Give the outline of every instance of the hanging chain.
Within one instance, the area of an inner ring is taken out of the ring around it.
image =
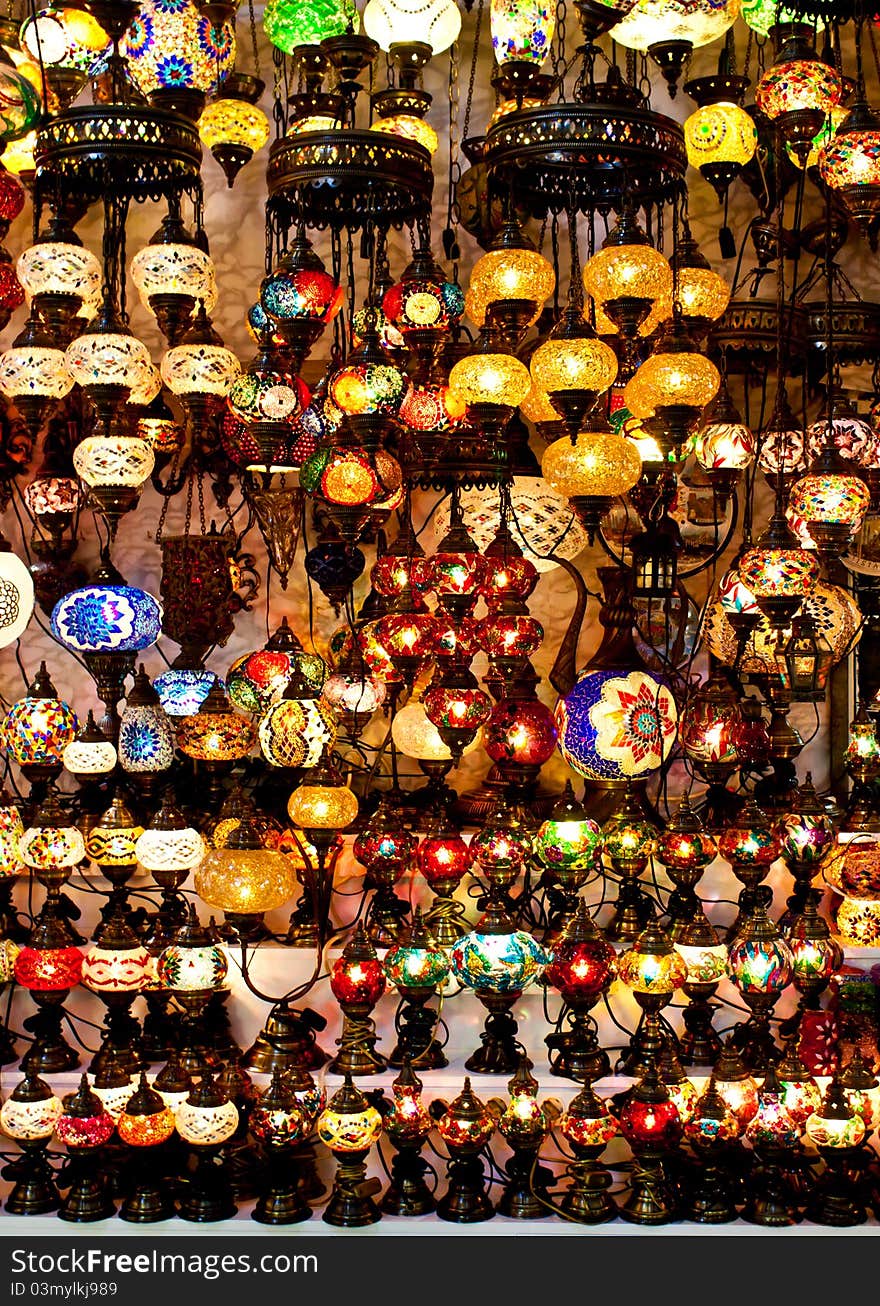
[[[257,32],[254,0],[248,0],[250,32],[255,73],[259,79],[261,76],[261,64]]]
[[[453,278],[457,280],[457,266],[459,250],[457,244],[457,229],[460,219],[457,197],[457,188],[461,177],[460,154],[460,141],[458,133],[458,117],[460,105],[460,58],[459,45],[457,39],[450,48],[449,55],[448,90],[448,134],[449,138],[447,216],[445,229],[442,237],[445,257],[453,262]]]

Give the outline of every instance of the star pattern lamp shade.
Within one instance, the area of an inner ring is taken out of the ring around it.
[[[122,42],[121,51],[137,88],[145,97],[157,91],[182,88],[207,92],[226,77],[232,66],[235,55],[234,25],[227,22],[216,26],[208,16],[201,14],[195,0],[144,0]]]
[[[123,585],[94,585],[72,591],[57,603],[51,614],[52,633],[59,642],[76,652],[123,652],[140,651],[155,643],[161,631],[162,607],[155,598],[139,588]]]
[[[558,732],[558,747],[564,759],[577,773],[591,780],[619,780],[647,775],[658,769],[667,756],[676,738],[678,715],[674,697],[670,689],[645,671],[620,672],[598,670],[583,674],[568,695],[559,700],[555,713]]]

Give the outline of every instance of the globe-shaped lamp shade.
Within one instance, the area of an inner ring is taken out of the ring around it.
[[[694,452],[701,467],[708,471],[718,470],[737,471],[745,469],[753,463],[755,456],[755,442],[751,432],[745,424],[737,422],[709,422],[698,430],[694,438]]]
[[[40,345],[15,345],[0,354],[0,390],[9,399],[28,397],[58,400],[66,396],[74,386],[74,379],[68,369],[65,355],[62,350]]]
[[[196,761],[234,761],[248,754],[256,738],[256,731],[250,721],[230,710],[224,696],[215,711],[209,694],[197,713],[180,719],[177,730],[177,741],[180,749]]]
[[[634,945],[619,957],[617,963],[617,975],[633,993],[651,995],[656,994],[671,995],[687,981],[687,968],[683,959],[670,942],[668,951],[659,952],[641,947],[638,938]]]
[[[588,294],[599,303],[603,304],[627,297],[635,297],[652,301],[671,299],[673,279],[670,265],[662,253],[648,244],[607,245],[590,258],[584,266],[582,275],[584,287]]]
[[[16,268],[19,280],[29,299],[42,295],[56,295],[73,296],[84,302],[92,302],[101,289],[101,269],[98,258],[82,245],[57,241],[41,241],[25,249],[19,257]]]
[[[395,44],[422,42],[430,45],[435,55],[447,50],[458,37],[461,26],[461,15],[456,0],[429,0],[416,3],[412,0],[368,0],[363,12],[364,31],[386,52]]]
[[[746,551],[741,559],[738,568],[740,579],[757,600],[780,597],[791,598],[805,598],[814,587],[819,576],[819,565],[812,553],[797,547],[758,547]]]
[[[172,943],[161,952],[156,963],[156,975],[160,987],[177,992],[204,992],[217,990],[222,987],[228,971],[228,962],[225,951],[219,945],[209,944],[194,946]]]
[[[148,985],[153,960],[146,948],[139,946],[124,949],[105,947],[97,944],[91,946],[85,953],[82,971],[82,984],[95,993],[137,993]]]
[[[19,37],[22,50],[34,60],[46,67],[89,73],[108,50],[110,39],[98,21],[91,15],[73,7],[50,6],[37,9],[22,25]]]
[[[336,719],[332,708],[318,698],[283,699],[268,708],[259,725],[258,738],[263,755],[271,765],[283,767],[315,767],[320,760],[325,747],[332,748],[336,738]]]
[[[153,645],[161,632],[162,607],[156,599],[142,589],[121,585],[92,585],[69,592],[54,607],[51,616],[51,628],[56,639],[67,648],[77,652],[124,652],[139,651]]]
[[[162,379],[172,393],[182,398],[207,396],[216,399],[227,398],[234,383],[241,373],[241,365],[234,353],[221,344],[193,342],[181,344],[167,351],[162,359],[160,368]]]
[[[639,0],[628,11],[624,18],[610,29],[611,39],[631,49],[645,51],[654,44],[672,41],[684,41],[696,48],[717,40],[732,26],[739,13],[739,0]]]
[[[761,939],[742,937],[732,943],[728,952],[729,972],[738,989],[745,994],[759,994],[778,993],[790,983],[793,977],[792,956],[788,945],[781,939]]]
[[[850,534],[854,534],[860,527],[870,507],[871,497],[866,484],[860,477],[825,473],[811,473],[799,480],[792,486],[789,496],[789,510],[809,525],[839,525],[848,527]]]
[[[591,780],[622,779],[645,775],[657,770],[668,755],[676,737],[678,716],[674,697],[667,686],[642,670],[625,673],[610,670],[587,672],[581,676],[567,696],[557,703],[556,720],[559,733],[558,747],[566,762],[578,773]]]
[[[157,773],[167,770],[172,764],[174,757],[174,729],[163,708],[158,704],[127,704],[122,715],[118,743],[119,763],[124,772],[135,774]]]
[[[266,848],[258,849],[224,849],[209,851],[195,871],[195,888],[203,901],[226,912],[244,915],[258,915],[284,905],[294,894],[296,879],[292,863],[284,853]]]
[[[301,45],[317,45],[323,40],[344,34],[355,17],[354,7],[350,0],[313,0],[305,7],[296,0],[268,0],[263,17],[264,30],[271,43],[286,54],[290,54]]]
[[[303,830],[342,830],[355,821],[359,810],[357,797],[347,785],[302,784],[292,793],[288,803],[288,814],[293,823]]]
[[[557,818],[551,816],[539,826],[533,841],[534,855],[551,874],[591,869],[597,865],[601,849],[602,832],[600,825],[585,815]]]
[[[15,979],[24,989],[40,992],[63,992],[75,987],[81,979],[83,967],[83,953],[74,946],[42,949],[25,945],[15,959]]]
[[[189,89],[206,92],[211,90],[228,75],[235,58],[234,24],[227,22],[216,26],[207,15],[201,14],[195,0],[145,0],[122,40],[121,49],[129,74],[142,95],[149,97],[151,93],[168,89]]]
[[[451,953],[452,971],[461,983],[477,992],[519,993],[542,976],[550,959],[549,954],[539,946],[530,934],[520,930],[513,930],[508,933],[482,933],[478,924],[476,928],[461,938],[454,946]]]
[[[33,1100],[17,1100],[15,1089],[0,1109],[0,1129],[11,1139],[22,1142],[51,1138],[63,1109],[62,1103],[42,1080],[37,1080],[36,1084],[44,1088],[46,1092]],[[34,1080],[26,1080],[21,1082],[32,1087]],[[29,1091],[27,1097],[32,1097]]]
[[[552,757],[558,738],[558,732],[553,711],[538,700],[503,699],[496,704],[483,728],[483,746],[494,763],[531,767],[540,767]]]
[[[713,362],[697,352],[664,352],[661,345],[658,351],[650,355],[627,384],[623,395],[626,405],[635,417],[649,417],[657,408],[680,405],[698,409],[706,407],[717,394],[720,384],[720,375]]]
[[[208,314],[213,311],[217,296],[214,265],[210,256],[195,244],[179,241],[149,243],[132,258],[131,275],[142,302],[149,309],[152,297],[172,295],[189,298],[202,304]]]
[[[373,1007],[384,992],[386,985],[385,974],[381,963],[375,956],[363,958],[347,958],[344,954],[333,965],[330,976],[330,988],[339,1003],[363,1005],[367,1007]]]
[[[515,247],[489,250],[478,259],[471,272],[467,301],[469,314],[478,326],[482,326],[487,308],[493,304],[506,301],[523,301],[535,304],[534,317],[554,290],[555,276],[552,266],[545,257],[533,248]]]
[[[149,444],[137,436],[88,436],[74,448],[73,459],[74,469],[82,481],[91,488],[104,487],[128,487],[140,490],[152,473],[155,463],[155,456]]]
[[[551,338],[536,348],[530,362],[530,372],[533,385],[550,394],[572,390],[587,390],[602,393],[612,385],[617,375],[617,358],[610,346],[598,338]]]
[[[335,1110],[333,1098],[318,1117],[316,1128],[318,1138],[333,1153],[358,1153],[367,1151],[378,1139],[383,1127],[381,1114],[359,1094],[364,1105],[360,1110]]]
[[[4,648],[11,644],[23,634],[33,613],[35,593],[33,579],[25,563],[9,548],[3,548],[4,541],[0,541],[0,648]]]
[[[212,150],[217,146],[232,145],[255,154],[265,146],[269,138],[270,125],[265,113],[259,106],[243,99],[221,96],[210,101],[199,117],[198,125],[200,140]]]
[[[61,871],[68,870],[82,861],[86,855],[85,839],[79,829],[73,825],[33,825],[24,830],[19,840],[18,848],[20,856],[25,865],[37,871]]]
[[[685,143],[689,165],[698,169],[729,165],[743,166],[751,160],[757,148],[757,132],[753,118],[741,107],[733,103],[721,102],[699,107],[684,122]]]
[[[517,407],[528,394],[531,386],[531,380],[527,368],[512,354],[488,352],[479,352],[462,359],[453,366],[449,376],[449,385],[455,396],[467,405],[487,404]]]
[[[542,460],[542,474],[552,489],[569,498],[594,496],[613,497],[626,493],[637,481],[641,473],[641,458],[633,443],[624,436],[609,432],[581,432],[574,443],[567,437],[557,440],[545,450]]]
[[[73,378],[87,393],[93,385],[110,386],[130,391],[137,390],[148,384],[152,376],[153,364],[146,346],[129,332],[90,331],[77,337],[65,351],[66,367]]]
[[[452,761],[452,753],[440,736],[436,727],[428,718],[423,704],[418,701],[407,704],[396,713],[392,722],[392,736],[397,747],[403,755],[422,761]],[[463,750],[463,757],[480,746],[480,737],[476,736]]]
[[[758,109],[772,121],[786,114],[801,110],[815,110],[827,115],[839,104],[843,93],[843,86],[840,76],[832,66],[818,59],[796,59],[773,65],[766,71],[756,87],[755,98]]]
[[[443,983],[449,973],[450,963],[446,950],[434,944],[421,945],[398,943],[388,949],[382,963],[387,981],[400,989],[434,990]]]
[[[594,1002],[609,988],[616,971],[616,955],[612,945],[599,935],[579,942],[564,937],[554,944],[551,961],[545,972],[545,980],[558,991],[565,1002],[575,1005]]]
[[[230,1139],[237,1129],[239,1121],[239,1112],[234,1102],[228,1100],[210,1105],[195,1104],[191,1099],[192,1093],[189,1099],[180,1104],[175,1114],[175,1127],[183,1140],[193,1146],[216,1146]]]
[[[4,743],[9,754],[18,765],[53,765],[61,763],[65,746],[75,738],[78,728],[77,716],[65,701],[53,696],[47,697],[27,695],[12,706],[7,714],[4,726]]]
[[[187,871],[196,868],[205,856],[206,848],[203,837],[194,827],[188,826],[181,820],[180,828],[147,828],[137,841],[135,851],[138,862],[148,871]]]

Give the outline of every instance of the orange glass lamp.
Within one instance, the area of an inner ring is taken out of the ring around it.
[[[575,301],[569,303],[560,322],[547,340],[534,351],[530,363],[530,372],[533,388],[545,393],[571,439],[575,440],[584,420],[600,395],[609,389],[616,378],[618,370],[617,358],[611,347],[599,338],[583,317],[582,306]]]
[[[117,1120],[117,1128],[120,1139],[131,1151],[133,1182],[119,1213],[119,1218],[131,1223],[152,1223],[169,1218],[174,1212],[174,1205],[164,1173],[164,1146],[175,1132],[175,1117],[158,1092],[149,1086],[146,1075],[142,1071],[137,1088],[129,1093],[128,1100]]]
[[[685,984],[687,977],[686,965],[670,938],[657,923],[651,923],[640,934],[633,945],[617,959],[617,975],[633,994],[642,1014],[639,1024],[622,1061],[624,1073],[640,1076],[659,1061],[665,1042],[659,1014],[671,1001],[676,991]]]
[[[382,1116],[355,1086],[350,1075],[346,1073],[342,1085],[333,1096],[318,1118],[316,1127],[319,1140],[330,1150],[337,1164],[332,1194],[322,1216],[325,1222],[337,1227],[360,1227],[374,1223],[381,1218],[381,1210],[372,1199],[381,1189],[380,1180],[366,1178],[366,1160],[370,1149],[378,1140],[382,1131]]]
[[[316,854],[302,857],[302,873],[306,890],[294,915],[296,934],[288,937],[299,946],[313,946],[318,938],[325,939],[330,933],[329,904],[332,887],[332,850],[338,846],[341,832],[357,818],[358,801],[326,751],[320,763],[309,772],[308,781],[293,791],[288,802],[288,814],[293,825],[303,832]]]
[[[703,411],[718,393],[721,379],[717,368],[698,348],[686,325],[686,319],[676,313],[659,335],[651,353],[626,386],[624,396],[625,404],[636,418],[647,418],[646,428],[657,437],[662,450],[672,450],[678,458],[686,441],[699,422]]]
[[[555,441],[545,450],[542,460],[542,475],[553,490],[566,497],[592,540],[602,515],[615,498],[628,492],[636,483],[641,473],[641,458],[633,443],[598,420],[590,424],[597,429],[586,429],[577,434],[574,442],[567,436]]]
[[[697,109],[685,120],[684,129],[688,163],[700,171],[722,201],[731,183],[753,157],[757,148],[758,138],[754,121],[739,102],[745,87],[742,78],[711,76],[693,80],[685,84],[684,91],[697,102]]]
[[[668,262],[661,252],[655,249],[631,210],[625,210],[603,243],[603,247],[584,264],[582,276],[585,290],[601,307],[626,340],[632,341],[658,301],[671,302],[672,286],[672,271]]]
[[[536,320],[546,300],[554,290],[555,278],[552,266],[537,250],[515,222],[509,220],[503,226],[493,245],[475,264],[471,273],[468,298],[468,311],[480,329],[486,321],[498,328],[504,342],[511,349],[517,348],[524,330]]]
[[[484,1169],[481,1155],[496,1129],[496,1117],[472,1091],[470,1077],[465,1077],[462,1093],[445,1107],[437,1122],[437,1129],[449,1153],[447,1191],[437,1204],[437,1214],[440,1219],[456,1223],[482,1222],[494,1216],[495,1210],[486,1189]],[[439,1112],[441,1103],[434,1108]]]
[[[383,1129],[395,1148],[391,1171],[391,1181],[381,1201],[381,1209],[386,1214],[411,1217],[427,1214],[435,1209],[436,1201],[424,1177],[427,1165],[419,1154],[434,1125],[421,1097],[423,1085],[408,1059],[391,1085],[393,1100],[383,1117]]]
[[[222,781],[235,762],[248,755],[256,739],[256,730],[247,718],[235,713],[219,683],[215,683],[197,711],[192,715],[181,719],[178,727],[177,738],[179,747],[196,765],[196,769],[204,774],[207,782],[205,798],[206,806],[212,811],[218,806],[222,793]]]

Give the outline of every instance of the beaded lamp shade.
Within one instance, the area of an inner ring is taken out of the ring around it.
[[[461,26],[460,10],[455,0],[369,0],[363,11],[364,30],[367,35],[378,42],[381,49],[388,51],[394,43],[422,42],[430,45],[434,54],[442,53],[457,39]]]
[[[74,468],[81,480],[90,487],[129,487],[139,490],[150,476],[155,464],[155,456],[149,444],[140,438],[131,436],[89,436],[79,442],[73,453]]]

